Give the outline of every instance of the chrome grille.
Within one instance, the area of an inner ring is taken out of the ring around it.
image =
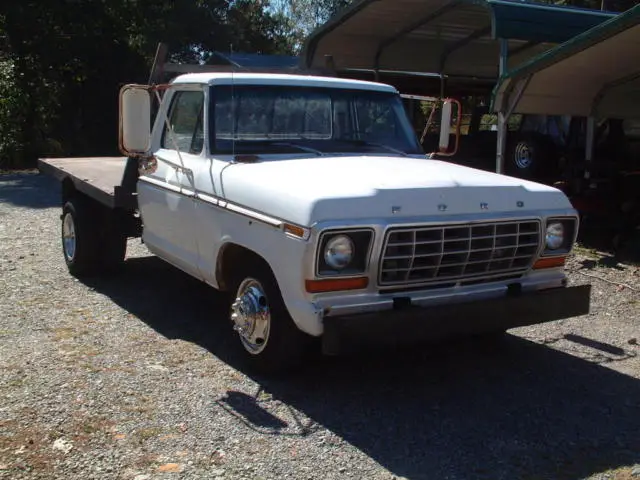
[[[389,230],[386,235],[379,271],[379,286],[446,283],[525,272],[532,264],[537,254],[540,243],[540,222],[536,220],[464,224],[429,227],[395,228]]]

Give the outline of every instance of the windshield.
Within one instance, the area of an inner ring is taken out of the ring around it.
[[[212,110],[215,114],[211,116],[211,150],[218,153],[288,153],[301,151],[318,154],[344,152],[412,154],[423,153],[407,118],[400,97],[393,93],[332,88],[261,85],[212,86]]]

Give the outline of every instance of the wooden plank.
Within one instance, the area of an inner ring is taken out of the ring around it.
[[[117,206],[127,206],[131,204],[130,199],[133,193],[122,188],[128,161],[126,157],[75,157],[73,158],[45,158],[39,159],[39,168],[41,172],[62,181],[67,178],[71,179],[77,189],[103,204],[113,208]]]
[[[73,158],[47,158],[41,159],[41,163],[47,164],[66,175],[91,184],[110,195],[114,195],[114,187],[121,184],[126,166],[127,157],[75,157]]]

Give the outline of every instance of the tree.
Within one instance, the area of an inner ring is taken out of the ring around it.
[[[276,0],[272,3],[275,11],[289,19],[291,28],[296,40],[296,45],[299,49],[303,41],[313,30],[327,21],[331,17],[351,4],[353,0]]]
[[[48,2],[36,0],[3,0],[0,5],[0,84],[3,88],[0,110],[0,167],[24,165],[32,166],[38,156],[53,154],[78,155],[117,154],[118,90],[123,83],[146,82],[158,41],[168,43],[175,59],[183,61],[198,61],[207,52],[214,50],[227,51],[232,43],[235,50],[268,53],[286,53],[291,51],[291,41],[282,25],[284,19],[269,11],[268,0],[60,0]]]

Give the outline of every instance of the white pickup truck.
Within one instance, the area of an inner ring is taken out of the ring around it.
[[[219,72],[183,74],[165,86],[127,85],[120,94],[120,148],[125,157],[40,159],[39,168],[62,181],[62,243],[65,262],[73,275],[100,274],[124,263],[127,238],[139,236],[153,254],[219,290],[231,293],[227,320],[247,361],[267,372],[298,365],[315,338],[320,338],[324,353],[336,354],[347,344],[418,341],[460,334],[499,333],[511,328],[586,314],[589,310],[590,286],[568,287],[563,266],[577,235],[578,216],[563,193],[547,186],[451,164],[424,153],[414,135],[397,91],[388,85],[312,75]],[[451,133],[452,103],[444,102],[440,148],[447,150]],[[163,91],[153,127],[150,108]]]

